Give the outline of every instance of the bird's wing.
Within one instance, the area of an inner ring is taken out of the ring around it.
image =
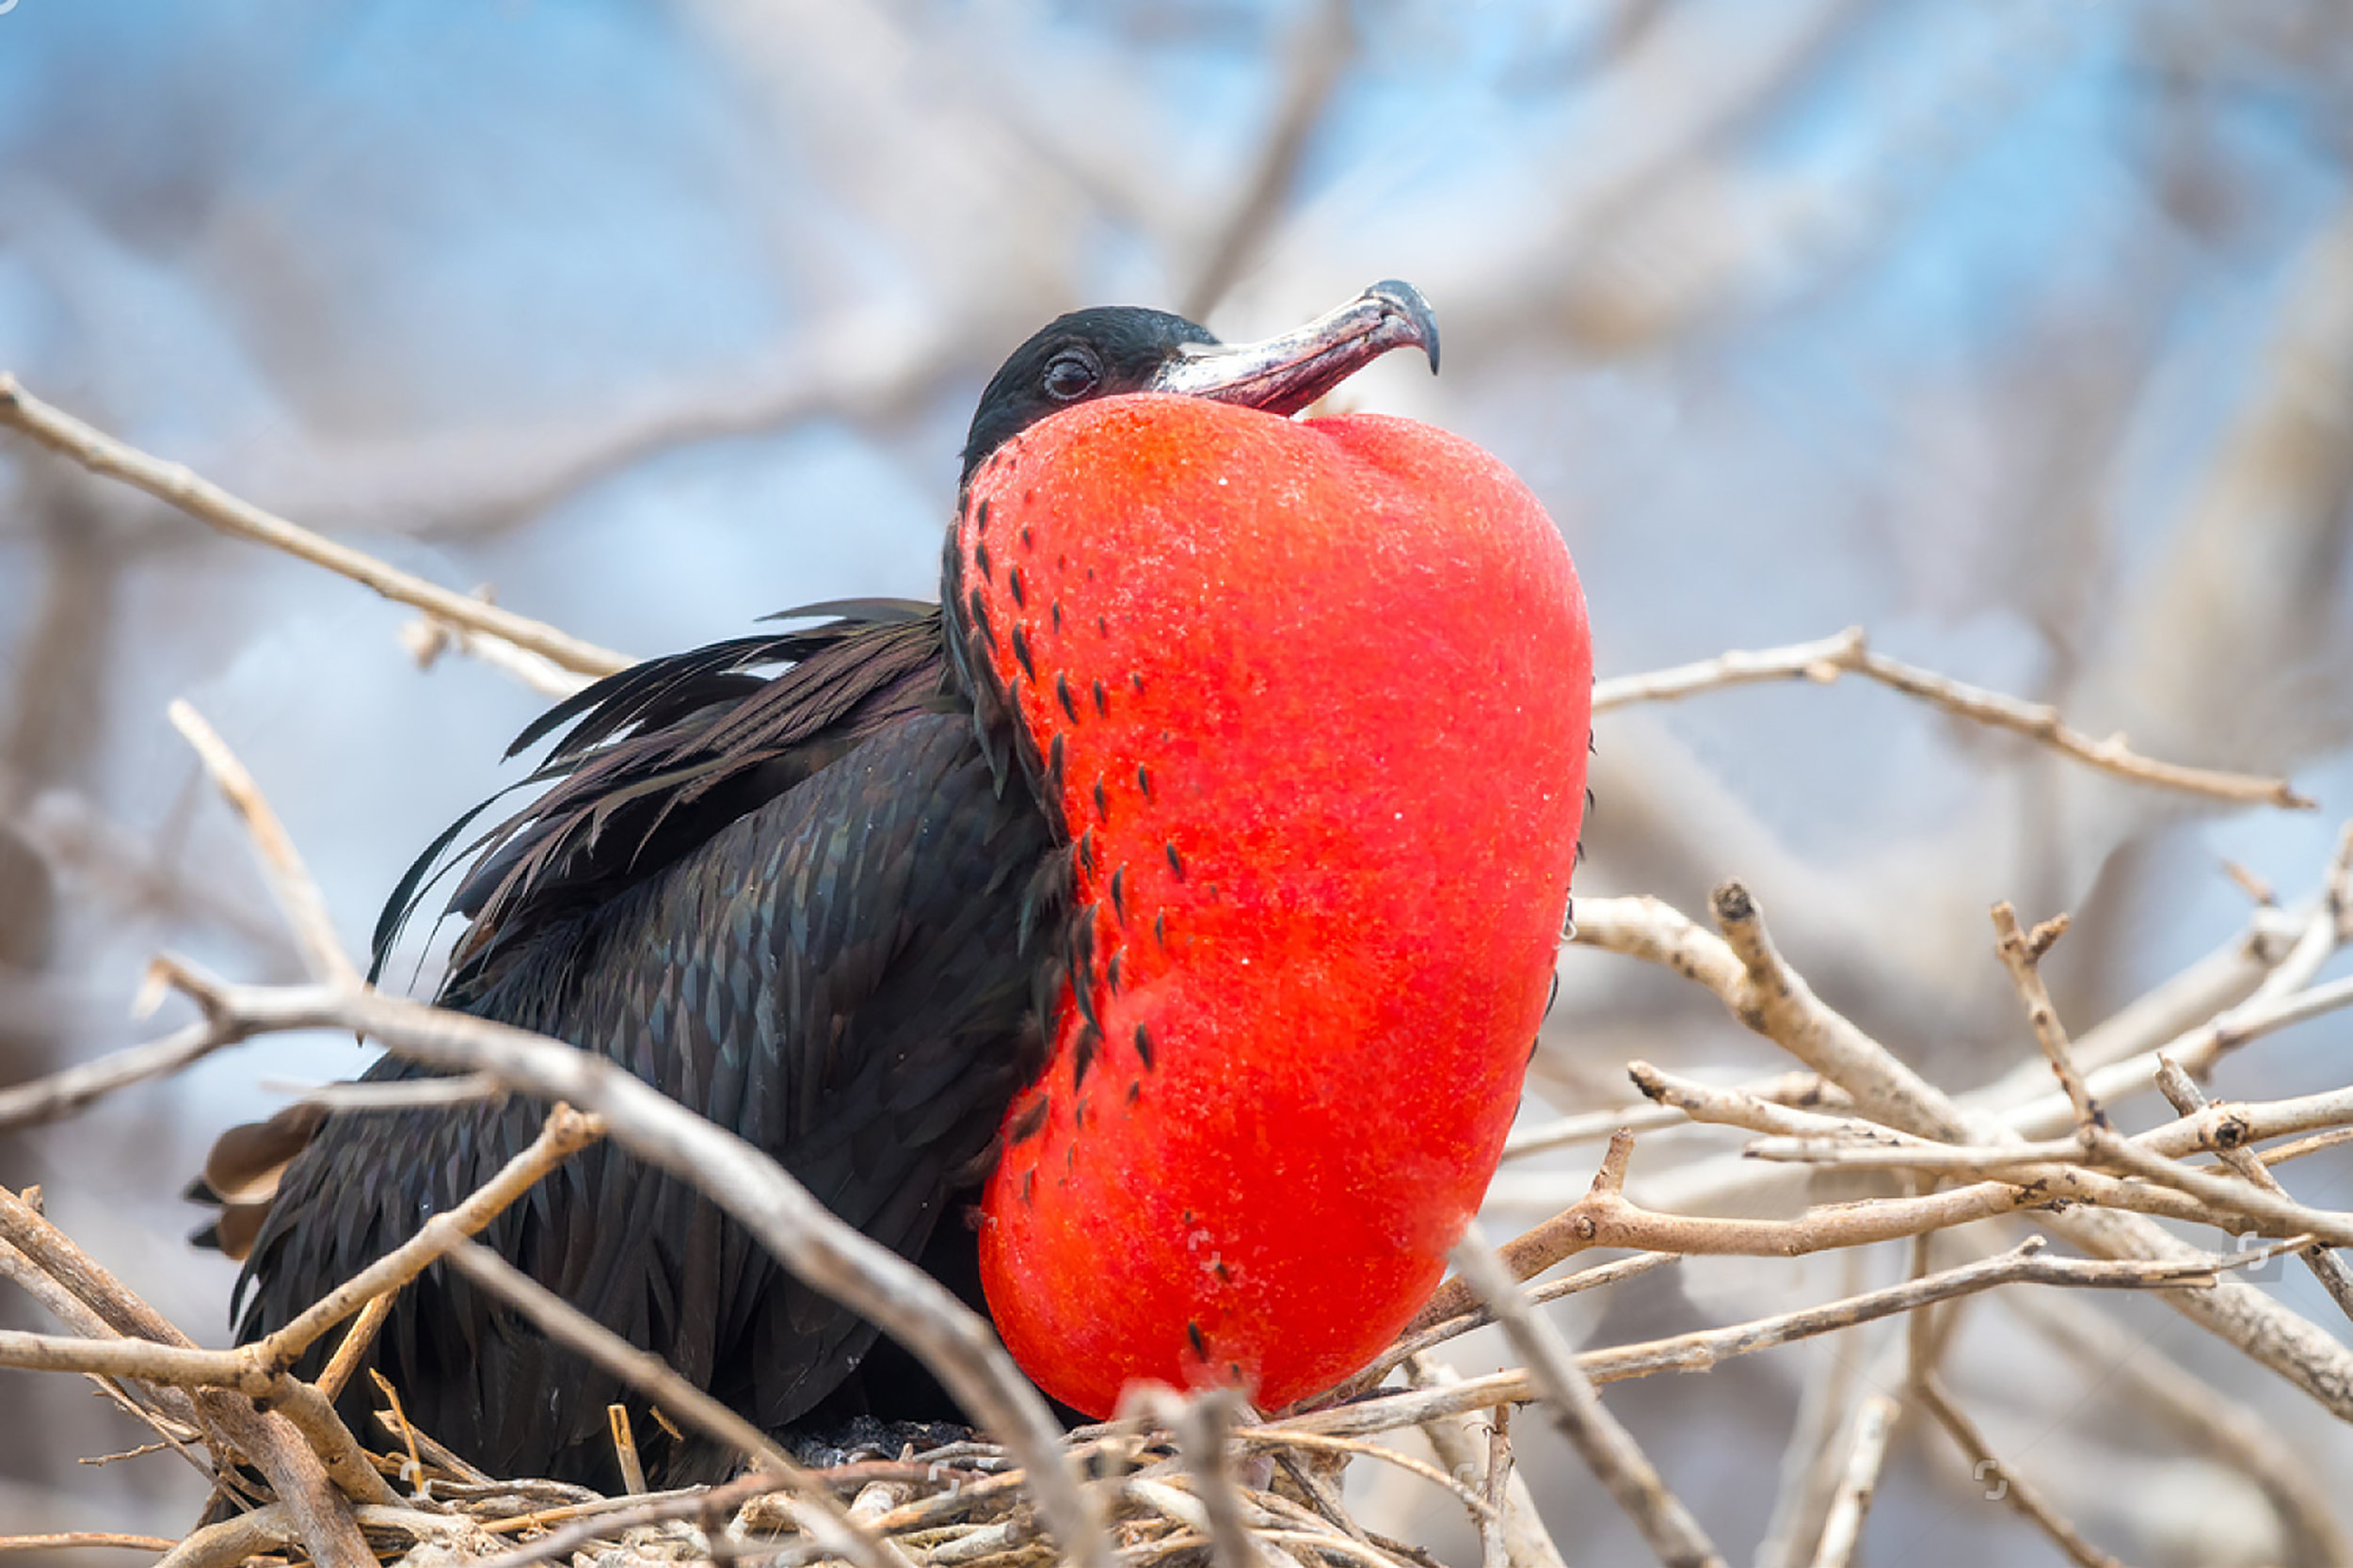
[[[779,746],[776,709],[756,723],[739,702],[672,710],[671,756],[632,758],[632,783],[746,748],[767,754],[664,814],[650,791],[596,827],[583,765],[474,869],[472,886],[524,836],[540,835],[486,894],[452,987],[468,1010],[554,1034],[608,1057],[776,1156],[834,1210],[904,1255],[920,1251],[965,1174],[987,1148],[1007,1098],[1035,1065],[1028,963],[1019,952],[1019,905],[1048,840],[1044,816],[1019,790],[1000,792],[965,712],[935,712],[936,626],[930,685],[895,700],[799,695],[823,719]],[[486,1233],[484,1240],[605,1322],[770,1427],[793,1419],[842,1382],[873,1331],[793,1281],[693,1191],[602,1144],[577,1157]],[[473,1189],[536,1131],[537,1106],[486,1102],[455,1108],[333,1115],[286,1171],[248,1264],[241,1337],[266,1333]],[[503,1473],[561,1473],[606,1451],[603,1408],[616,1389],[439,1270],[403,1293],[375,1352],[423,1429]],[[785,787],[677,854],[669,848],[725,789],[762,767]],[[387,1061],[370,1077],[416,1077],[416,1068]]]

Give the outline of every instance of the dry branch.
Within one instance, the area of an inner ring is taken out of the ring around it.
[[[1699,693],[1755,682],[1804,680],[1826,685],[1847,673],[1859,674],[1961,718],[2025,736],[2092,768],[2141,783],[2226,802],[2310,810],[2316,804],[2282,780],[2166,762],[2136,755],[2120,737],[2097,741],[2068,727],[2056,708],[2006,696],[1913,666],[1869,649],[1864,629],[1858,626],[1819,641],[1758,651],[1733,650],[1705,661],[1650,673],[1596,681],[1592,699],[1594,713],[1638,702],[1674,700]]]
[[[1545,1403],[1562,1432],[1635,1525],[1656,1556],[1672,1568],[1723,1568],[1724,1560],[1686,1507],[1667,1489],[1664,1480],[1624,1426],[1605,1408],[1592,1382],[1549,1320],[1538,1316],[1473,1224],[1452,1254],[1457,1268],[1498,1320],[1528,1365],[1525,1376]]]
[[[1914,1381],[1913,1393],[1927,1411],[1948,1432],[1971,1464],[1973,1478],[1994,1482],[1987,1495],[2009,1505],[2041,1528],[2081,1568],[2123,1568],[2122,1564],[2089,1543],[2022,1475],[1997,1458],[1980,1432],[1954,1401],[1933,1373]]]
[[[267,1476],[301,1539],[322,1568],[364,1568],[372,1561],[353,1520],[351,1500],[391,1502],[391,1495],[317,1392],[281,1374],[239,1398],[217,1387],[157,1390],[165,1413],[200,1429],[219,1450],[242,1453]],[[82,1335],[116,1334],[122,1336],[54,1339],[39,1335],[0,1335],[0,1340],[43,1341],[70,1356],[73,1347],[131,1356],[201,1356],[179,1331],[91,1259],[18,1196],[0,1187],[0,1243],[51,1284],[43,1299],[71,1298],[65,1320]]]
[[[1863,1107],[1881,1106],[1895,1130],[1926,1139],[1987,1144],[2005,1139],[2038,1108],[2022,1108],[2004,1119],[1964,1109],[1905,1067],[1893,1054],[1826,1006],[1800,983],[1754,993],[1754,977],[1725,939],[1713,936],[1656,899],[1625,899],[1579,905],[1579,940],[1673,968],[1718,994],[1741,1020],[1814,1064],[1854,1075],[1849,1080],[1826,1072]],[[2166,1293],[2168,1304],[2296,1385],[2344,1419],[2353,1420],[2353,1352],[2262,1292],[2228,1282],[2214,1291]],[[2197,1198],[2056,1165],[2053,1174],[2070,1182],[2105,1183],[2107,1208],[2081,1207],[2052,1214],[2048,1224],[2088,1253],[2112,1258],[2183,1259],[2193,1250],[2137,1213],[2110,1211],[2122,1208],[2216,1223]],[[1512,1244],[1505,1253],[1525,1275],[1589,1243],[1556,1219]],[[1753,926],[1752,952],[1771,952],[1754,901],[1731,884],[1718,892],[1719,914]],[[1797,981],[1775,954],[1766,974]],[[2256,1203],[2236,1191],[2226,1190],[2244,1211]],[[2176,1206],[2186,1199],[2200,1211],[2186,1214]],[[1627,1245],[1672,1245],[1649,1239]],[[2097,1074],[2091,1090],[2103,1093]]]
[[[1902,1409],[1900,1402],[1883,1394],[1871,1394],[1861,1402],[1852,1424],[1851,1445],[1811,1568],[1846,1568],[1853,1556],[1885,1456],[1888,1443]]]
[[[2277,1254],[2278,1246],[2164,1260],[2089,1260],[2044,1256],[2042,1238],[2033,1237],[2007,1253],[1827,1304],[1651,1341],[1579,1352],[1577,1365],[1594,1384],[1605,1384],[1660,1373],[1707,1371],[1723,1360],[1866,1323],[2010,1284],[2034,1284],[2064,1288],[2156,1290],[2169,1294],[2210,1289],[2222,1275]],[[1526,1402],[1535,1396],[1525,1371],[1506,1371],[1443,1388],[1384,1396],[1301,1413],[1274,1424],[1278,1428],[1363,1438],[1504,1401]]]
[[[595,676],[609,675],[632,663],[624,656],[579,640],[550,626],[424,580],[311,532],[228,493],[179,464],[165,462],[71,416],[24,392],[11,374],[0,373],[0,421],[96,473],[125,482],[173,505],[221,533],[269,546],[355,581],[390,600],[419,609],[442,622],[503,641],[548,660],[565,669]]]
[[[812,1539],[861,1568],[913,1568],[900,1550],[851,1519],[828,1488],[795,1463],[753,1423],[668,1367],[657,1354],[634,1347],[478,1242],[460,1240],[449,1251],[450,1261],[473,1283],[521,1311],[552,1339],[603,1368],[664,1410],[753,1458],[761,1468],[777,1477],[801,1506],[795,1514]],[[643,1492],[642,1478],[632,1490]]]

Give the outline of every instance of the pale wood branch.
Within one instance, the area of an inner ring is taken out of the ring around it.
[[[575,638],[552,627],[440,585],[313,533],[228,493],[180,464],[166,462],[101,431],[24,392],[11,374],[0,373],[0,421],[96,473],[127,483],[177,507],[221,533],[274,548],[361,584],[387,599],[419,609],[448,624],[502,640],[569,670],[592,676],[611,674],[632,663],[627,657]]]
[[[2274,1249],[2254,1249],[2236,1255],[2200,1254],[2185,1259],[2107,1261],[2047,1256],[2042,1239],[2034,1236],[2010,1252],[1820,1305],[1657,1340],[1587,1351],[1577,1357],[1580,1369],[1597,1384],[1665,1372],[1706,1371],[1726,1359],[1852,1327],[2010,1284],[2032,1284],[2064,1288],[2156,1290],[2169,1294],[2209,1289],[2221,1275],[2268,1256]],[[1369,1436],[1508,1400],[1526,1403],[1533,1395],[1525,1371],[1506,1371],[1445,1388],[1375,1397],[1286,1416],[1274,1426],[1337,1435]]]
[[[660,1356],[632,1346],[480,1243],[462,1240],[452,1243],[448,1260],[476,1285],[525,1314],[550,1338],[591,1361],[676,1417],[748,1454],[762,1468],[780,1478],[799,1505],[797,1516],[811,1538],[862,1568],[913,1568],[899,1547],[851,1519],[830,1489],[792,1460],[757,1426],[669,1367]]]
[[[1972,1479],[1989,1482],[1987,1497],[2004,1502],[2041,1528],[2079,1568],[2124,1568],[2121,1562],[2095,1547],[2060,1514],[2024,1476],[1996,1457],[1981,1432],[1960,1408],[1936,1376],[1929,1374],[1914,1381],[1913,1393],[1927,1411],[1945,1429],[1972,1464]]]
[[[1537,1315],[1474,1223],[1453,1252],[1455,1265],[1503,1327],[1528,1366],[1525,1375],[1562,1432],[1635,1525],[1657,1559],[1672,1568],[1723,1568],[1724,1560],[1687,1508],[1676,1498],[1626,1429],[1604,1406],[1592,1382],[1551,1323]]]
[[[1892,1434],[1902,1408],[1900,1401],[1882,1394],[1871,1394],[1861,1401],[1851,1426],[1851,1445],[1812,1563],[1812,1568],[1847,1568],[1854,1554]]]
[[[1896,1130],[1943,1142],[1991,1144],[2010,1138],[2023,1111],[2007,1119],[1967,1110],[1932,1087],[1799,984],[1754,995],[1753,977],[1726,938],[1712,936],[1657,900],[1609,900],[1599,912],[1579,905],[1579,940],[1666,965],[1715,992],[1741,1019],[1825,1072],[1862,1107],[1879,1107]],[[2265,1293],[2228,1282],[2214,1291],[2167,1292],[2168,1304],[2303,1390],[2341,1417],[2353,1421],[2353,1352]],[[2089,1253],[2106,1257],[2179,1258],[2192,1250],[2141,1215],[2114,1208],[2139,1208],[2171,1215],[2179,1210],[2150,1200],[2157,1191],[2140,1183],[2109,1181],[2109,1208],[2082,1207],[2052,1214],[2047,1224]],[[1508,1247],[1506,1255],[1533,1271],[1586,1245],[1584,1239],[1556,1219]],[[1754,902],[1743,892],[1724,910],[1726,889],[1719,889],[1720,915],[1731,914],[1755,926],[1751,939],[1756,949],[1770,952]],[[1776,960],[1768,976],[1791,973]],[[2068,1180],[2090,1179],[2093,1174],[2077,1170]],[[1673,1246],[1648,1240],[1631,1244]],[[2215,1224],[2210,1211],[2195,1217]]]
[[[167,1413],[199,1427],[218,1448],[241,1452],[268,1478],[306,1546],[322,1568],[367,1568],[374,1562],[353,1519],[352,1501],[389,1502],[392,1496],[317,1391],[281,1374],[239,1396],[210,1386],[164,1399]],[[80,1334],[109,1332],[124,1338],[59,1338],[36,1335],[1,1336],[135,1356],[152,1352],[170,1356],[200,1355],[184,1335],[77,1247],[20,1197],[0,1187],[0,1240],[76,1304],[67,1320]],[[96,1366],[65,1369],[105,1371]]]
[[[1592,710],[1596,713],[1639,702],[1675,700],[1700,693],[1756,682],[1801,680],[1828,685],[1846,674],[1858,674],[1957,716],[2026,737],[2091,768],[2140,783],[2234,804],[2268,805],[2290,809],[2312,809],[2316,803],[2282,780],[2156,760],[2135,754],[2120,736],[2098,741],[2069,727],[2056,708],[1977,687],[1870,650],[1864,629],[1855,626],[1831,637],[1766,650],[1733,650],[1705,661],[1649,673],[1595,681]]]

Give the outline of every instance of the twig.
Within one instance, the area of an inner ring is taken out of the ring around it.
[[[2071,1061],[2068,1039],[2039,973],[2039,958],[2064,927],[2064,921],[2048,922],[2030,936],[2021,932],[2010,905],[2000,904],[1993,910],[1999,952],[2027,1009],[2032,1030],[2076,1112],[2078,1138],[2088,1159],[2176,1189],[2208,1204],[2288,1231],[2304,1231],[2332,1245],[2353,1245],[2353,1216],[2313,1210],[2279,1194],[2278,1185],[2229,1180],[2171,1160],[2115,1133],[2105,1114]]]
[[[1852,1445],[1812,1563],[1812,1568],[1846,1568],[1859,1541],[1863,1522],[1870,1505],[1889,1439],[1902,1408],[1899,1401],[1881,1393],[1867,1396],[1858,1407],[1852,1425]]]
[[[1583,1352],[1576,1361],[1591,1381],[1601,1384],[1659,1373],[1706,1371],[1725,1360],[2014,1283],[2089,1289],[2201,1289],[2230,1271],[2247,1267],[2282,1249],[2277,1246],[2176,1260],[2089,1260],[2044,1256],[2042,1238],[2031,1237],[2010,1252],[1880,1289],[1811,1307],[1657,1340]],[[1363,1438],[1504,1401],[1525,1402],[1534,1396],[1526,1371],[1506,1371],[1445,1388],[1377,1397],[1285,1417],[1273,1427]]]
[[[398,632],[399,641],[423,671],[431,669],[442,652],[453,649],[504,675],[542,696],[555,699],[570,697],[593,682],[593,673],[571,670],[544,656],[498,637],[482,634],[426,614],[405,624]]]
[[[1535,1314],[1474,1223],[1452,1253],[1456,1266],[1503,1325],[1514,1347],[1527,1361],[1529,1384],[1542,1395],[1562,1432],[1638,1528],[1653,1553],[1672,1568],[1722,1568],[1724,1560],[1687,1509],[1673,1495],[1628,1432],[1605,1409],[1593,1385],[1550,1322]]]
[[[2329,1246],[2316,1244],[2300,1254],[2310,1271],[2347,1316],[2353,1318],[2353,1272]],[[2178,1112],[2187,1118],[2209,1109],[2211,1103],[2198,1085],[2169,1058],[2161,1062],[2158,1085]],[[2221,1148],[2219,1158],[2247,1181],[2285,1199],[2285,1190],[2262,1158],[2243,1146]]]
[[[599,1511],[571,1522],[535,1542],[481,1562],[477,1568],[525,1568],[541,1561],[568,1560],[575,1551],[597,1540],[652,1524],[694,1517],[715,1506],[728,1511],[787,1484],[784,1477],[756,1470],[721,1485],[644,1499],[632,1499],[628,1506]]]
[[[2256,1153],[2256,1158],[2267,1166],[2276,1166],[2353,1142],[2353,1127],[2333,1129]]]
[[[214,782],[239,817],[254,850],[264,863],[269,884],[312,977],[320,982],[357,986],[360,976],[342,947],[321,892],[304,870],[291,840],[264,799],[252,776],[208,723],[185,700],[174,699],[168,707],[168,719],[196,752]],[[6,408],[7,382],[0,376],[0,410]]]
[[[2134,754],[2120,736],[2098,742],[2068,727],[2056,709],[1970,685],[1872,651],[1861,626],[1817,641],[1759,651],[1732,651],[1705,661],[1642,675],[1596,681],[1592,695],[1594,713],[1637,702],[1670,700],[1740,684],[1801,679],[1827,685],[1848,672],[1861,675],[1962,718],[2025,736],[2092,768],[2141,783],[2238,804],[2265,804],[2291,809],[2310,809],[2316,804],[2281,780],[2160,761]]]
[[[1540,1517],[1524,1472],[1515,1467],[1507,1481],[1503,1523],[1505,1547],[1510,1568],[1566,1568],[1565,1561]],[[1473,1416],[1460,1415],[1420,1424],[1420,1430],[1453,1478],[1479,1474],[1477,1431]],[[1403,1362],[1409,1384],[1416,1389],[1459,1385],[1462,1378],[1449,1366],[1418,1353]],[[1452,1481],[1467,1504],[1486,1505],[1487,1499],[1478,1496],[1460,1481]],[[1473,1506],[1472,1516],[1484,1528],[1484,1516]]]
[[[1494,1322],[1491,1311],[1482,1305],[1476,1310],[1438,1320],[1401,1336],[1373,1361],[1334,1391],[1342,1398],[1376,1385],[1388,1372],[1411,1357]],[[1623,1281],[1683,1260],[1678,1253],[1647,1252],[1531,1287],[1528,1293],[1530,1303],[1537,1305]]]
[[[317,1390],[281,1374],[232,1396],[218,1387],[202,1387],[167,1401],[168,1413],[200,1426],[213,1441],[242,1452],[268,1478],[321,1568],[366,1568],[372,1560],[352,1521],[350,1497],[371,1503],[395,1500]],[[0,1241],[43,1273],[100,1323],[74,1311],[68,1322],[85,1335],[99,1325],[126,1338],[62,1338],[35,1335],[0,1336],[39,1342],[70,1357],[75,1352],[169,1358],[213,1354],[196,1350],[180,1331],[122,1285],[16,1195],[0,1187]],[[106,1367],[68,1365],[64,1369],[107,1371]]]
[[[2092,1545],[2021,1475],[1996,1458],[1981,1433],[1931,1372],[1915,1381],[1913,1391],[1927,1411],[1947,1431],[1971,1463],[1973,1478],[1994,1482],[1986,1496],[2005,1502],[2041,1528],[2081,1568],[2123,1568],[2119,1561]]]
[[[1295,1449],[1368,1458],[1387,1464],[1452,1492],[1476,1519],[1483,1519],[1490,1501],[1455,1478],[1407,1454],[1364,1441],[1293,1431],[1263,1425],[1237,1426],[1228,1435],[1250,1447]]]
[[[227,1044],[204,1023],[191,1024],[162,1039],[120,1050],[36,1080],[0,1089],[0,1130],[43,1123],[72,1113],[112,1092],[149,1080],[177,1073]]]
[[[42,1535],[21,1535],[0,1536],[0,1553],[95,1548],[109,1548],[168,1553],[178,1543],[166,1538],[96,1531],[79,1531]]]
[[[2235,1283],[2211,1292],[2168,1292],[2167,1304],[2297,1386],[2342,1418],[2353,1420],[2353,1356],[2343,1344],[2260,1291]],[[1993,1143],[2025,1112],[2005,1121],[1965,1110],[1910,1073],[1881,1046],[1827,1009],[1808,991],[1794,990],[1752,1016],[1779,1042],[1795,1046],[1784,1033],[1836,1038],[1841,1057],[1852,1057],[1878,1091],[1876,1101],[1892,1106],[1927,1095],[1920,1120],[1896,1123],[1897,1129],[1920,1137]],[[1747,975],[1727,946],[1657,900],[1603,900],[1600,911],[1579,907],[1579,939],[1674,967],[1736,1006],[1748,997]],[[2048,1224],[2083,1250],[2106,1257],[2179,1258],[2191,1249],[2140,1215],[2082,1207],[2052,1214]],[[2170,1215],[2178,1208],[2142,1201],[2147,1194],[2176,1200],[2178,1195],[2098,1176],[2113,1185],[2104,1203]],[[1556,1260],[1583,1245],[1578,1236],[1549,1222],[1529,1235],[1545,1242],[1529,1253],[1535,1266],[1545,1250]],[[1876,1100],[1859,1082],[1841,1083],[1862,1105]],[[2210,1213],[2185,1216],[2212,1223]]]
[[[764,1469],[776,1475],[806,1511],[798,1513],[811,1538],[862,1568],[912,1568],[897,1546],[851,1520],[831,1490],[789,1458],[764,1432],[733,1410],[675,1371],[656,1354],[634,1347],[486,1247],[465,1240],[450,1250],[449,1262],[476,1285],[525,1314],[547,1336],[580,1354],[682,1421],[751,1456]]]
[[[389,1408],[379,1416],[394,1430],[406,1452],[406,1458],[397,1470],[398,1477],[410,1486],[413,1497],[429,1498],[429,1484],[424,1474],[424,1463],[419,1450],[419,1433],[408,1416],[397,1389],[389,1377],[378,1368],[369,1368],[369,1376]]]
[[[323,1084],[271,1078],[261,1079],[256,1086],[264,1092],[288,1094],[298,1103],[319,1106],[338,1112],[399,1111],[422,1108],[440,1108],[496,1098],[506,1093],[495,1080],[480,1073],[449,1077],[383,1081],[356,1080]]]
[[[633,1496],[647,1495],[648,1488],[635,1441],[627,1405],[619,1401],[607,1405],[608,1422],[618,1465],[621,1473],[624,1493]]]
[[[1661,1096],[1696,1120],[1721,1122],[1777,1134],[1750,1144],[1745,1151],[1751,1158],[1841,1164],[1865,1168],[1947,1170],[2004,1169],[2081,1156],[2081,1143],[2073,1138],[1984,1145],[1936,1144],[1856,1122],[1837,1122],[1772,1108],[1731,1091],[1699,1085],[1639,1063],[1630,1064],[1630,1074],[1646,1091]],[[2201,1152],[2223,1155],[2271,1139],[2319,1128],[2335,1128],[2316,1139],[2254,1154],[2264,1163],[2276,1163],[2353,1138],[2353,1087],[2273,1101],[2208,1103],[2201,1096],[2199,1112],[2133,1136],[2130,1142],[2151,1154],[2174,1159]]]
[[[632,661],[539,622],[426,581],[300,527],[237,498],[177,464],[164,462],[83,423],[24,392],[12,376],[0,372],[0,421],[99,474],[120,480],[161,499],[220,532],[275,548],[360,583],[386,598],[419,609],[447,623],[502,640],[540,656],[568,670],[600,677],[624,668]]]
[[[1504,1512],[1513,1467],[1510,1435],[1511,1405],[1498,1405],[1490,1412],[1490,1432],[1484,1483],[1490,1516],[1479,1522],[1482,1568],[1510,1568],[1511,1556]]]
[[[338,1397],[388,1318],[396,1291],[389,1288],[368,1301],[314,1382],[321,1393],[330,1400]]]
[[[1583,1143],[1603,1141],[1622,1128],[1639,1133],[1677,1126],[1688,1119],[1674,1108],[1653,1101],[1577,1113],[1513,1131],[1506,1141],[1504,1155],[1506,1160]],[[1809,1108],[1846,1108],[1847,1097],[1811,1072],[1794,1072],[1745,1086],[1744,1093],[1773,1103]]]
[[[463,1202],[425,1221],[411,1237],[248,1350],[264,1370],[289,1368],[312,1343],[350,1314],[401,1288],[459,1242],[478,1233],[573,1153],[604,1136],[602,1123],[559,1103],[551,1110],[536,1138]]]

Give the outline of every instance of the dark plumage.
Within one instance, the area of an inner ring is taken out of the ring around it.
[[[533,808],[503,825],[454,900],[474,920],[442,991],[444,1002],[597,1049],[780,1159],[823,1202],[887,1244],[916,1256],[953,1212],[1013,1092],[1035,1068],[1030,968],[1019,955],[1019,907],[1048,840],[1046,818],[1017,782],[1000,792],[966,712],[943,712],[936,616],[845,619],[824,629],[653,661],[592,688],[550,767],[570,770]],[[600,1144],[577,1157],[484,1234],[485,1242],[767,1427],[783,1428],[834,1397],[827,1414],[945,1418],[954,1410],[929,1389],[844,1387],[874,1331],[788,1276],[694,1191]],[[267,1333],[477,1186],[536,1132],[538,1106],[509,1104],[333,1116],[285,1176],[247,1265],[240,1338]],[[603,1407],[618,1390],[446,1272],[435,1270],[399,1299],[375,1356],[419,1424],[494,1473],[614,1480]],[[656,1474],[710,1478],[725,1456],[665,1453],[650,1421]],[[802,662],[755,686],[742,668],[797,655]],[[408,1079],[421,1070],[388,1058],[368,1078]]]
[[[432,844],[393,894],[376,934],[377,964],[446,863],[473,856],[448,906],[469,921],[439,996],[443,1004],[552,1035],[604,1055],[769,1152],[837,1213],[979,1301],[974,1242],[963,1209],[986,1172],[1004,1110],[1040,1061],[1041,1021],[1069,969],[1068,837],[1035,788],[1042,765],[951,649],[938,608],[895,600],[811,607],[832,620],[652,660],[597,683],[534,724],[515,750],[564,730],[545,764],[516,787],[544,792],[459,849],[481,807]],[[600,1144],[574,1158],[483,1234],[486,1244],[771,1431],[872,1414],[889,1419],[952,1419],[954,1405],[867,1323],[792,1280],[712,1206],[671,1178]],[[216,1238],[230,1248],[254,1234],[237,1301],[241,1340],[270,1332],[480,1185],[536,1132],[542,1108],[515,1102],[291,1117],[225,1142],[199,1191],[230,1204]],[[605,1414],[618,1388],[439,1266],[400,1294],[371,1354],[421,1428],[490,1472],[616,1484]],[[1116,309],[1063,316],[1015,353],[983,396],[963,457],[966,482],[1000,444],[1056,409],[1088,398],[1157,388],[1293,409],[1358,363],[1305,374],[1266,345],[1231,352],[1248,379],[1221,384],[1202,328],[1157,312]],[[634,1424],[657,1482],[712,1480],[730,1457]],[[375,1396],[363,1374],[344,1398],[358,1431]],[[407,1080],[423,1070],[387,1058],[365,1077]]]

